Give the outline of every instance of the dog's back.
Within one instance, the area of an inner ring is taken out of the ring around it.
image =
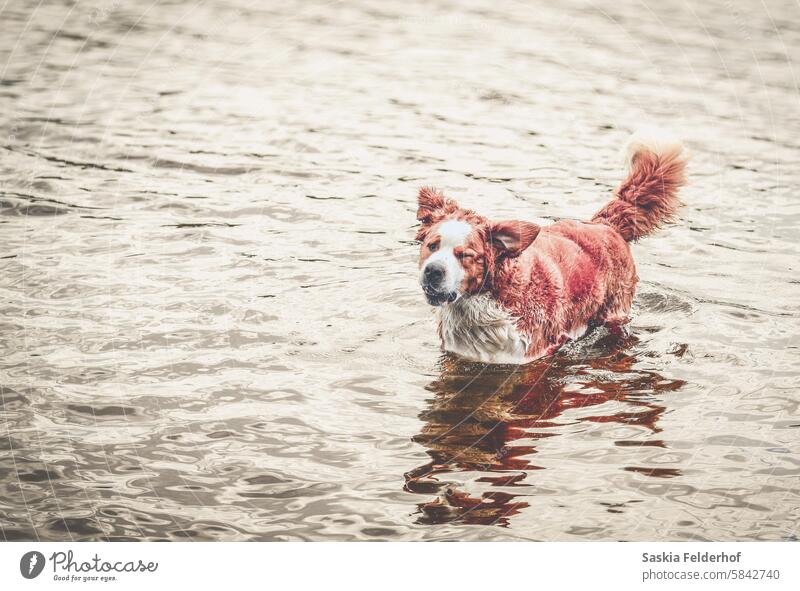
[[[542,229],[535,242],[516,259],[508,259],[497,269],[494,290],[495,298],[516,318],[523,333],[531,335],[527,355],[532,358],[547,354],[553,346],[557,347],[567,339],[581,337],[591,325],[613,322],[624,322],[635,292],[637,277],[629,245],[611,225],[571,221],[562,221]]]

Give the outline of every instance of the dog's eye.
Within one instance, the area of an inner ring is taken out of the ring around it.
[[[432,252],[436,251],[439,247],[439,243],[438,242],[434,242],[434,243],[429,244],[429,250]]]

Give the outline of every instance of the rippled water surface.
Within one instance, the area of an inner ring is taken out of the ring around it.
[[[800,417],[798,413],[798,293],[800,12],[795,2],[772,2],[742,11],[735,3],[631,2],[588,3],[396,2],[49,2],[5,2],[0,18],[0,531],[5,539],[388,540],[755,540],[796,540],[800,508]],[[490,216],[539,220],[589,217],[621,178],[619,146],[641,120],[669,127],[685,138],[694,155],[680,223],[634,247],[641,281],[629,335],[614,336],[600,330],[551,359],[520,368],[468,364],[440,356],[433,317],[416,284],[415,191],[431,183]]]

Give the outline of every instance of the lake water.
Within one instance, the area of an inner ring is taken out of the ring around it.
[[[800,518],[800,474],[798,242],[800,11],[790,0],[743,8],[731,2],[498,3],[486,1],[265,3],[254,1],[5,3],[0,16],[0,532],[8,540],[796,540]],[[430,183],[488,216],[537,220],[590,217],[622,177],[619,147],[641,121],[661,125],[683,137],[694,154],[680,222],[633,247],[641,280],[629,334],[616,337],[600,330],[551,358],[523,367],[470,365],[440,355],[433,313],[416,285],[415,190]]]

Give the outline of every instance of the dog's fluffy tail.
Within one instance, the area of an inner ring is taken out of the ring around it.
[[[652,233],[664,224],[673,220],[677,211],[682,204],[677,195],[679,188],[685,184],[685,170],[688,160],[688,154],[680,141],[660,130],[649,129],[636,132],[629,139],[626,149],[628,176],[615,191],[615,198],[605,206],[592,218],[592,222],[603,222],[613,227],[628,242],[637,240]]]

